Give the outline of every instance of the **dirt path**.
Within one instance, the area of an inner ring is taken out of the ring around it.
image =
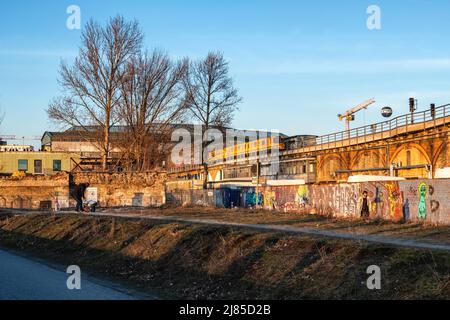
[[[119,217],[137,219],[144,219],[185,223],[234,227],[251,229],[260,231],[288,233],[299,235],[305,235],[343,239],[358,241],[362,241],[395,246],[415,248],[435,250],[441,250],[450,251],[450,244],[446,242],[430,242],[417,239],[400,239],[393,237],[389,237],[381,235],[372,235],[356,233],[348,233],[325,230],[309,228],[267,224],[254,224],[230,222],[220,221],[212,219],[199,219],[185,218],[170,216],[162,216],[154,215],[110,213],[91,213],[92,216],[113,217]]]

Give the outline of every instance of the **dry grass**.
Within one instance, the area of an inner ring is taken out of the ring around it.
[[[173,207],[175,208],[153,209],[144,209],[140,210],[132,209],[117,209],[117,212],[123,213],[138,214],[153,216],[166,216],[190,218],[252,224],[267,224],[283,226],[292,226],[330,230],[343,233],[348,233],[378,235],[382,235],[406,239],[419,239],[425,241],[435,242],[437,241],[450,243],[450,226],[433,226],[416,223],[406,222],[372,221],[367,221],[347,219],[337,219],[316,215],[289,213],[283,213],[274,211],[260,210],[234,209],[222,209],[206,207]]]
[[[63,264],[79,264],[83,270],[158,294],[164,298],[215,299],[436,299],[450,299],[450,253],[414,249],[400,248],[334,239],[324,239],[301,236],[290,236],[267,232],[263,233],[227,227],[195,225],[115,218],[98,218],[75,215],[53,216],[49,214],[0,218],[0,245],[24,251]],[[382,291],[369,291],[365,284],[367,277],[366,268],[374,263],[382,268]],[[223,212],[222,216],[236,213]],[[312,217],[296,217],[300,219],[307,219]],[[192,212],[191,216],[199,213]]]

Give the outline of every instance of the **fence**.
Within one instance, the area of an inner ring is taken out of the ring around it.
[[[313,146],[301,148],[310,151],[322,149],[325,147],[336,147],[341,146],[343,142],[347,140],[348,144],[366,142],[385,138],[402,133],[418,130],[424,130],[428,128],[450,123],[450,104],[437,107],[433,110],[427,110],[399,116],[390,120],[378,123],[352,129],[347,131],[343,131],[320,136],[316,138],[310,138]]]

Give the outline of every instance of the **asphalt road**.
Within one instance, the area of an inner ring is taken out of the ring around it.
[[[83,275],[83,271],[81,269],[81,290],[69,290],[66,283],[69,276],[66,272],[65,267],[59,266],[51,266],[36,260],[32,260],[6,251],[0,250],[0,300],[127,300],[144,299],[148,297],[141,296],[117,285]]]

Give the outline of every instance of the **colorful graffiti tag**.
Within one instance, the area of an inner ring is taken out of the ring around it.
[[[450,224],[450,204],[448,200],[450,193],[450,180],[428,180],[422,179],[394,182],[372,182],[348,184],[307,185],[293,186],[271,186],[255,188],[243,188],[239,190],[216,190],[213,197],[207,197],[202,193],[196,196],[193,191],[176,194],[168,194],[167,199],[177,199],[179,203],[191,202],[195,204],[195,200],[201,199],[211,205],[230,207],[228,205],[247,207],[262,207],[266,209],[287,212],[295,212],[325,215],[340,218],[360,218],[361,214],[358,210],[358,201],[363,191],[367,190],[372,207],[370,218],[397,221],[404,219],[416,222],[425,222],[435,224]]]
[[[368,191],[369,198],[372,205],[371,218],[396,221],[402,220],[425,221],[435,223],[443,223],[450,224],[450,201],[445,202],[449,194],[450,186],[450,180],[433,181],[433,185],[428,181],[411,180],[396,182],[371,182],[351,184],[339,184],[267,187],[263,188],[264,196],[264,207],[268,209],[275,209],[287,212],[304,212],[344,218],[359,218],[358,205],[358,200],[364,190]]]
[[[421,183],[418,188],[419,196],[418,214],[418,218],[419,220],[424,219],[426,219],[427,213],[426,206],[426,202],[425,202],[427,194],[428,194],[428,185],[425,183]]]

